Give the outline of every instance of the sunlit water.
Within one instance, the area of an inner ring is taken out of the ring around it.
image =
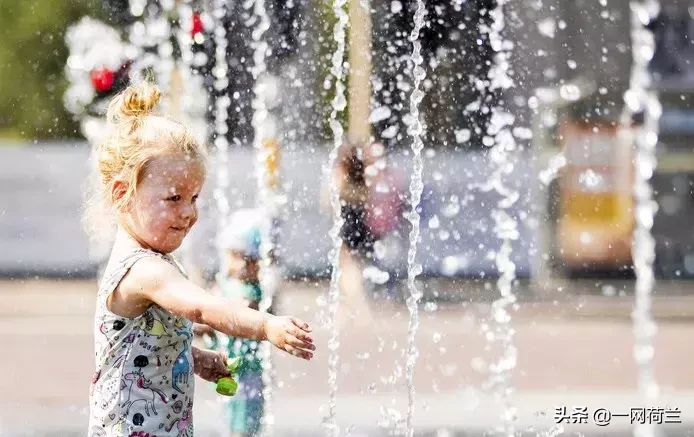
[[[265,0],[254,0],[254,11],[258,22],[252,33],[254,48],[252,74],[255,83],[254,96],[252,104],[254,112],[252,122],[254,129],[254,147],[256,155],[255,166],[255,171],[257,183],[256,204],[265,219],[261,229],[261,244],[260,249],[261,257],[260,284],[263,291],[263,298],[260,303],[259,310],[266,311],[271,307],[276,285],[272,279],[271,269],[272,269],[271,255],[274,244],[271,223],[278,212],[274,203],[275,197],[271,191],[269,184],[270,174],[266,164],[268,151],[264,146],[264,142],[272,133],[268,125],[268,115],[266,90],[267,86],[263,80],[266,72],[266,58],[268,50],[268,45],[264,37],[266,32],[270,27],[270,21],[265,6]],[[272,347],[267,341],[260,344],[260,353],[263,358],[263,416],[261,420],[263,435],[272,435],[274,422],[273,403],[273,383]]]
[[[336,49],[332,56],[332,66],[331,70],[335,83],[335,95],[332,102],[332,110],[330,116],[330,125],[333,135],[333,146],[329,156],[329,161],[325,167],[325,180],[330,182],[330,201],[333,213],[333,224],[330,234],[332,242],[332,248],[329,256],[332,270],[330,284],[328,292],[328,308],[327,321],[330,334],[328,345],[328,366],[329,400],[328,414],[324,419],[324,425],[328,436],[336,436],[340,433],[335,419],[336,407],[337,385],[337,367],[339,360],[339,331],[336,319],[340,295],[340,280],[341,272],[339,268],[340,252],[342,241],[339,233],[343,225],[339,188],[333,182],[332,173],[344,135],[344,129],[338,118],[338,113],[344,111],[346,104],[344,78],[345,38],[346,34],[345,29],[348,22],[348,16],[345,10],[345,0],[333,0],[333,10],[337,20],[333,30],[333,37],[336,43]]]
[[[500,296],[492,305],[491,319],[485,336],[490,344],[499,344],[503,353],[498,361],[490,364],[488,386],[503,407],[501,423],[496,430],[507,436],[513,436],[515,432],[516,409],[510,400],[514,390],[511,381],[512,372],[516,365],[517,350],[514,344],[514,330],[511,325],[511,317],[509,307],[517,305],[513,285],[516,275],[516,265],[511,261],[512,243],[519,238],[518,225],[514,218],[508,211],[519,198],[519,192],[504,184],[505,177],[514,170],[516,143],[511,130],[515,120],[514,115],[501,105],[491,108],[491,120],[487,130],[486,145],[490,146],[489,156],[492,166],[492,172],[481,188],[486,191],[494,191],[501,197],[491,214],[494,221],[494,233],[501,242],[501,246],[496,253],[495,260],[499,275],[497,286]],[[504,8],[506,1],[499,0],[495,9],[491,11],[492,21],[488,29],[483,29],[488,35],[491,46],[495,53],[494,62],[489,73],[490,85],[488,89],[492,92],[502,93],[514,85],[509,73],[509,60],[513,42],[504,39],[502,34],[505,25]]]
[[[624,96],[625,104],[622,116],[622,128],[630,128],[633,113],[644,112],[644,123],[635,130],[633,138],[635,142],[634,169],[635,225],[632,254],[636,277],[635,294],[635,306],[632,316],[634,327],[635,344],[633,353],[638,369],[638,389],[644,407],[652,407],[658,396],[659,388],[655,381],[653,367],[654,348],[653,341],[657,328],[651,314],[651,298],[654,282],[653,264],[655,259],[655,242],[651,232],[657,207],[653,197],[653,191],[650,181],[656,166],[655,148],[658,142],[659,120],[662,109],[656,93],[651,88],[651,80],[648,65],[653,56],[655,48],[653,33],[646,28],[657,16],[660,10],[659,0],[647,0],[630,2],[631,15],[632,67],[629,87]],[[636,424],[634,436],[649,437],[656,435],[653,423]],[[631,136],[624,136],[627,141],[631,141]]]
[[[414,435],[413,419],[415,396],[415,389],[413,379],[414,368],[418,355],[418,350],[416,346],[416,333],[419,325],[418,305],[423,293],[418,289],[415,283],[416,277],[422,272],[422,266],[416,262],[417,247],[420,231],[420,215],[418,211],[423,189],[422,173],[424,168],[421,153],[423,146],[422,136],[423,126],[420,119],[419,105],[424,96],[424,91],[419,88],[426,75],[423,65],[419,35],[423,26],[426,12],[426,7],[423,0],[418,0],[414,18],[414,27],[409,39],[413,46],[410,60],[411,64],[414,87],[410,97],[410,109],[411,123],[408,127],[408,133],[412,138],[412,173],[409,187],[410,197],[410,210],[408,217],[411,224],[407,262],[407,282],[409,293],[406,303],[410,314],[407,339],[407,353],[405,374],[408,391],[408,406],[406,420],[406,436],[410,437]]]
[[[226,13],[225,1],[221,0],[216,0],[214,9],[215,29],[214,39],[216,44],[214,78],[214,88],[216,93],[214,119],[214,143],[216,179],[216,183],[213,193],[217,210],[217,230],[218,234],[226,228],[230,211],[230,204],[227,196],[229,185],[229,146],[226,135],[228,131],[228,108],[231,102],[227,92],[229,82],[227,76],[226,51],[227,44],[226,31],[222,23]],[[229,340],[226,335],[219,335],[219,350],[225,351]],[[224,249],[221,245],[221,241],[217,239],[217,250],[219,259],[223,259],[222,254]]]
[[[175,5],[173,1],[163,1],[157,6],[162,8],[162,13],[154,14],[148,13],[148,0],[129,0],[130,13],[138,19],[129,27],[129,39],[137,53],[136,61],[131,68],[132,80],[139,81],[146,79],[144,75],[148,69],[153,69],[157,83],[163,90],[170,90],[172,74],[175,68],[174,49],[171,39],[172,29],[168,17]],[[145,51],[144,47],[154,47],[154,51]],[[166,106],[167,102],[163,101],[162,105]]]

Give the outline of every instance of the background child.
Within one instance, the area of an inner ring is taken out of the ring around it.
[[[189,281],[171,253],[176,250],[197,220],[197,200],[205,178],[205,149],[181,123],[151,113],[161,95],[156,87],[145,83],[129,88],[112,100],[108,110],[108,134],[95,151],[98,176],[97,198],[88,201],[87,222],[91,230],[97,218],[111,217],[117,230],[112,252],[98,290],[95,320],[95,373],[91,384],[89,436],[135,436],[144,435],[193,437],[194,373],[211,382],[228,375],[225,355],[191,346],[192,322],[203,323],[230,336],[269,341],[277,347],[298,357],[311,359],[314,349],[308,324],[294,317],[281,317],[259,312],[219,296],[213,296]]]
[[[347,140],[339,149],[337,159],[330,175],[330,179],[323,182],[323,188],[321,194],[321,203],[324,210],[332,212],[332,207],[330,201],[331,183],[337,187],[341,204],[341,216],[343,220],[340,236],[343,242],[340,251],[339,266],[341,270],[340,283],[340,294],[349,308],[349,314],[355,323],[364,326],[374,322],[372,313],[365,296],[363,273],[365,264],[373,258],[374,240],[366,221],[369,202],[369,189],[367,182],[362,152],[364,147],[360,144],[355,144]]]
[[[219,245],[222,249],[220,256],[220,270],[218,276],[218,293],[225,297],[240,301],[251,308],[258,309],[263,296],[263,291],[260,285],[259,276],[261,256],[260,249],[262,229],[268,224],[258,209],[244,209],[235,212],[230,217],[228,225],[219,236]],[[229,358],[242,357],[243,362],[238,373],[239,388],[236,395],[228,400],[229,430],[231,436],[255,436],[259,434],[264,405],[263,390],[263,361],[257,341],[232,337],[223,338],[215,333],[211,328],[198,324],[196,331],[204,334],[210,348],[222,348]]]

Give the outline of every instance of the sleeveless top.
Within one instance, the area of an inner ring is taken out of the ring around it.
[[[194,380],[192,350],[192,321],[171,314],[154,303],[141,315],[133,318],[121,317],[111,312],[107,306],[107,299],[133,265],[140,259],[153,256],[158,257],[172,264],[185,276],[181,267],[169,256],[143,249],[138,249],[130,254],[117,265],[106,272],[100,284],[97,298],[94,331],[95,339],[95,358],[96,370],[90,388],[90,417],[88,437],[169,437],[193,437],[193,415]]]

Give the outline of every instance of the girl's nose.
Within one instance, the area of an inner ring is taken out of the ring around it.
[[[183,218],[189,219],[195,216],[195,209],[192,205],[188,205],[183,207],[182,212],[181,214]]]

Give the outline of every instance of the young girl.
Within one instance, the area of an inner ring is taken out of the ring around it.
[[[260,284],[259,276],[261,256],[261,236],[263,228],[268,225],[260,211],[252,209],[243,209],[234,212],[230,217],[226,229],[220,234],[219,243],[222,253],[220,253],[219,292],[223,296],[234,299],[254,309],[258,309],[264,294]],[[203,334],[209,348],[218,348],[220,341],[229,358],[242,357],[243,361],[238,372],[238,390],[235,396],[229,399],[228,408],[229,437],[251,437],[259,435],[264,405],[262,393],[264,387],[263,376],[263,362],[258,343],[252,340],[231,337],[221,338],[210,328],[204,325],[195,325],[196,333]]]
[[[108,132],[104,141],[96,150],[100,197],[109,214],[104,214],[89,203],[88,223],[94,224],[94,217],[114,217],[117,230],[114,246],[98,291],[95,324],[95,355],[96,371],[91,383],[89,437],[193,436],[194,373],[206,380],[214,382],[228,374],[225,355],[192,347],[192,322],[202,323],[228,335],[262,341],[267,340],[277,347],[300,358],[311,359],[314,349],[308,324],[294,317],[281,317],[259,312],[205,292],[190,281],[171,255],[179,246],[197,219],[196,202],[205,178],[205,150],[182,124],[151,113],[161,95],[154,86],[145,83],[129,88],[112,101],[108,110]]]

